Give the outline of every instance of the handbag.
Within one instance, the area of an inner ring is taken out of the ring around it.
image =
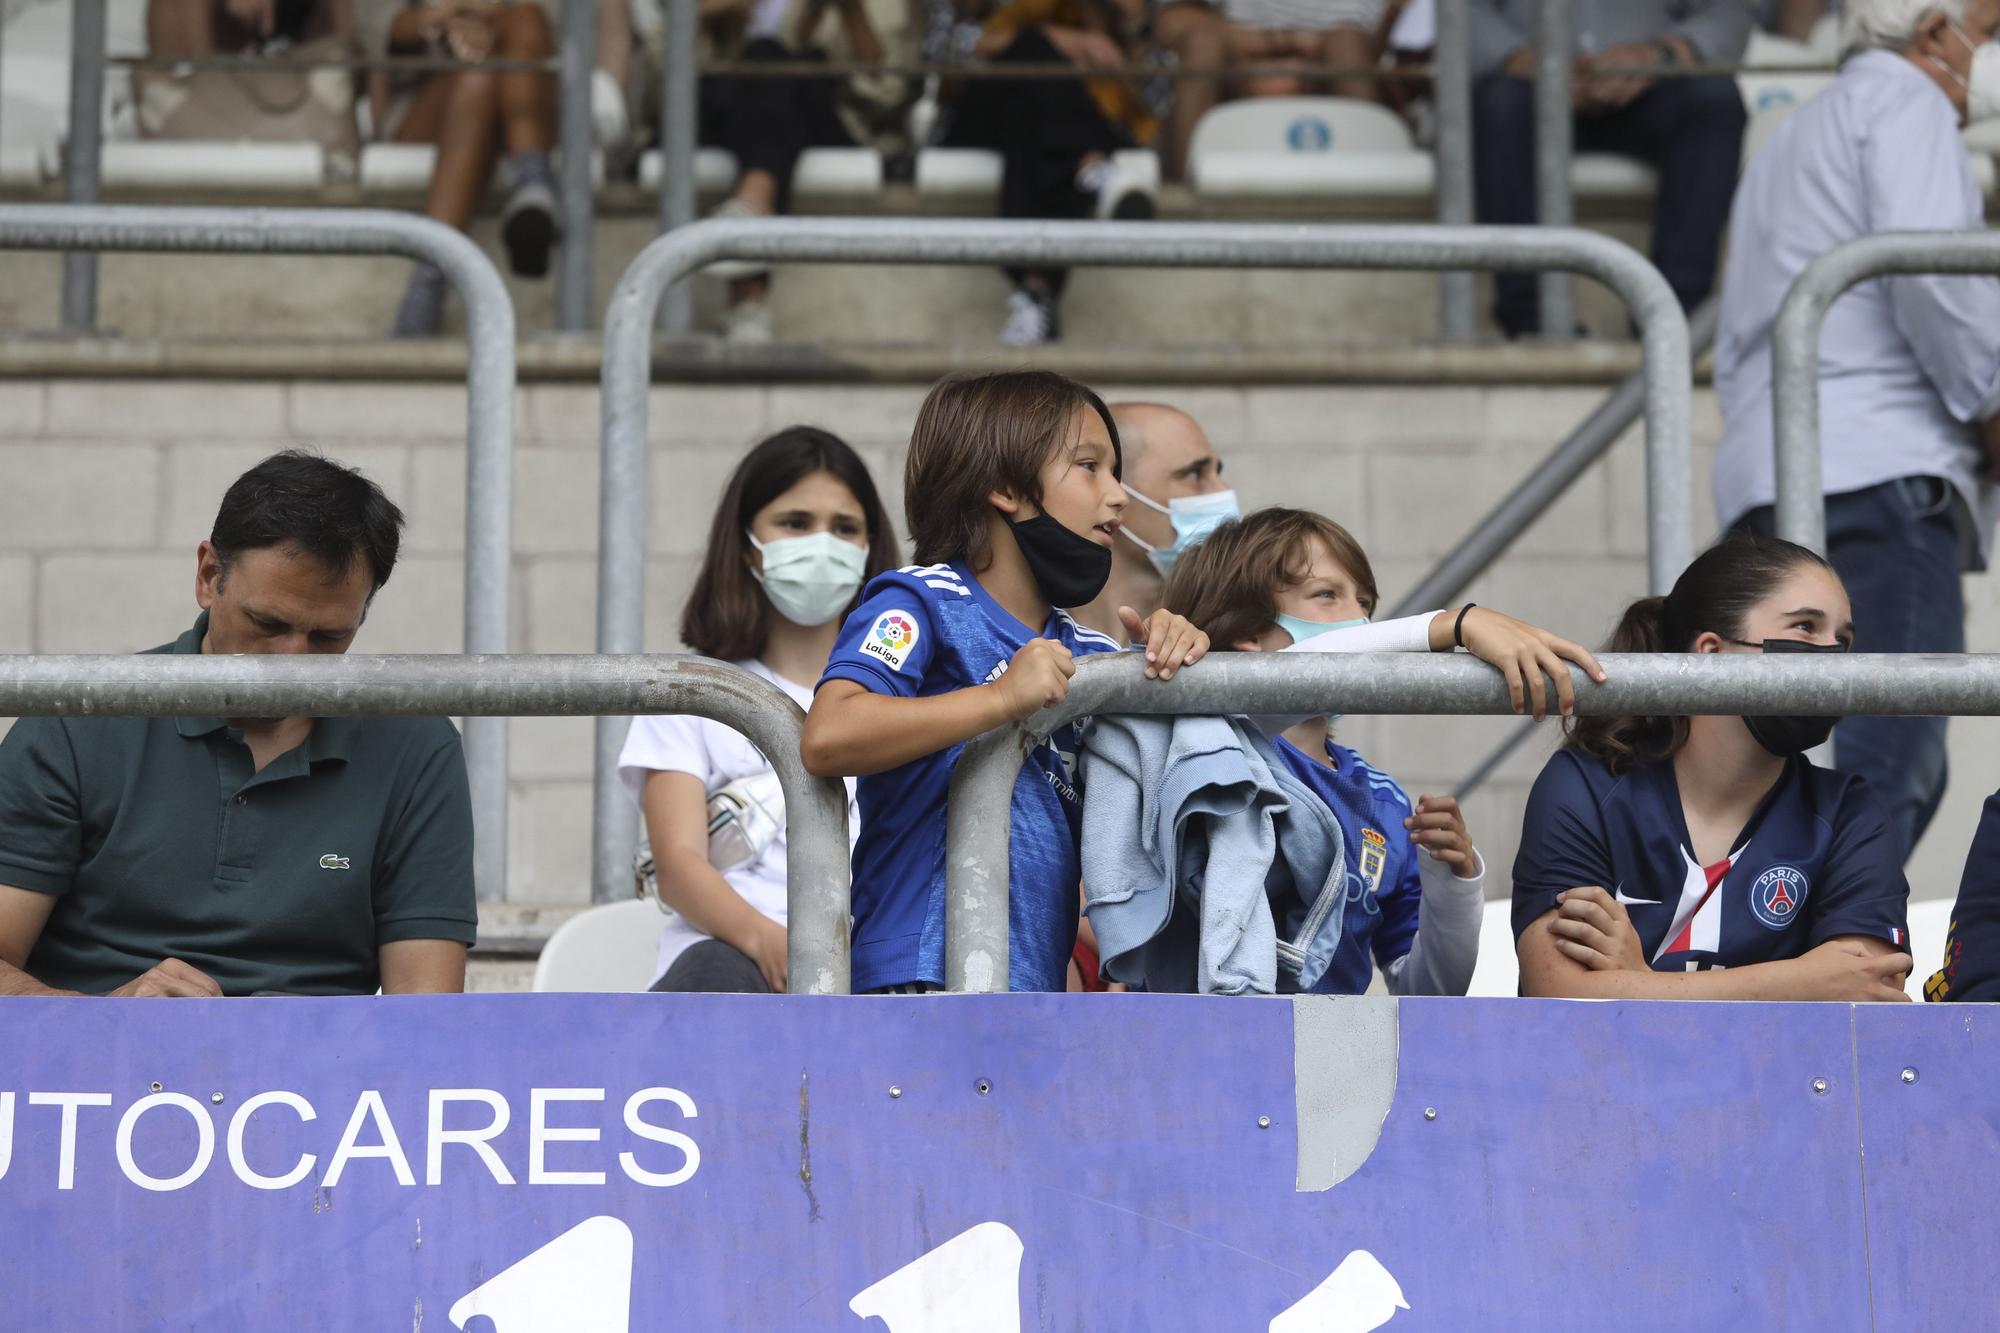
[[[355,114],[356,88],[353,68],[314,62],[354,57],[352,46],[335,37],[322,37],[290,47],[284,52],[263,57],[256,68],[171,71],[142,69],[133,71],[135,109],[140,137],[149,139],[220,142],[317,142],[326,149],[334,175],[352,175],[358,159],[359,137]]]

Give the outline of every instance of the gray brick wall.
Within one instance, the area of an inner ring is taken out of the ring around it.
[[[74,380],[0,385],[0,652],[124,652],[170,639],[192,619],[192,556],[227,481],[274,446],[312,443],[376,476],[410,514],[407,557],[372,612],[361,646],[380,652],[455,652],[461,630],[464,394],[455,385]],[[1462,536],[1468,524],[1601,398],[1598,389],[1435,386],[1336,388],[1111,386],[1106,395],[1178,401],[1205,421],[1246,504],[1309,503],[1348,524],[1366,544],[1391,600]],[[723,476],[765,431],[800,420],[826,425],[862,448],[899,514],[901,453],[921,388],[733,385],[655,389],[650,414],[652,543],[646,645],[657,652],[677,649],[675,625]],[[597,394],[587,385],[531,385],[519,399],[514,648],[536,652],[588,652],[594,638]],[[1644,580],[1643,454],[1635,431],[1467,595],[1596,643]],[[586,719],[525,719],[512,725],[511,897],[520,903],[577,904],[587,897],[590,725]],[[1505,719],[1352,718],[1342,735],[1416,791],[1446,791],[1517,724]],[[1919,896],[1950,896],[1982,798],[2000,784],[2000,722],[1967,718],[1954,723],[1952,795],[1911,871]],[[1469,805],[1468,816],[1504,892],[1526,789],[1553,738],[1546,726]],[[1967,580],[1973,650],[2000,650],[2000,582]],[[1697,397],[1699,495],[1719,425],[1711,395]]]

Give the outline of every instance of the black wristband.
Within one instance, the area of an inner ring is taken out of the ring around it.
[[[1463,636],[1463,627],[1466,616],[1477,604],[1467,603],[1458,614],[1454,626],[1453,638],[1455,647],[1461,649],[1465,647]]]

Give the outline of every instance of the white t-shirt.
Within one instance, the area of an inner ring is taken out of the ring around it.
[[[698,778],[709,796],[731,781],[767,770],[772,766],[744,736],[721,723],[687,715],[654,715],[634,718],[618,760],[618,772],[630,796],[643,808],[643,788],[651,771],[684,772]],[[726,881],[751,906],[781,926],[788,921],[786,841],[782,832],[756,861],[721,873]],[[655,981],[664,974],[687,947],[709,937],[677,914],[668,914],[661,932]],[[777,685],[802,708],[811,706],[811,689],[780,677],[759,660],[743,660],[735,664]],[[854,779],[848,779],[850,845],[859,831]]]

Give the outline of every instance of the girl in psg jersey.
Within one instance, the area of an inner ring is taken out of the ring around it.
[[[1587,998],[1902,1001],[1908,972],[1907,884],[1881,808],[1861,777],[1815,767],[1803,753],[1826,739],[1834,718],[1707,716],[1574,719],[1531,793],[1514,877],[1512,915],[1524,995]],[[1849,599],[1836,573],[1812,551],[1774,538],[1732,537],[1705,552],[1682,574],[1668,597],[1643,599],[1628,609],[1609,646],[1616,652],[1843,652],[1853,641]]]

